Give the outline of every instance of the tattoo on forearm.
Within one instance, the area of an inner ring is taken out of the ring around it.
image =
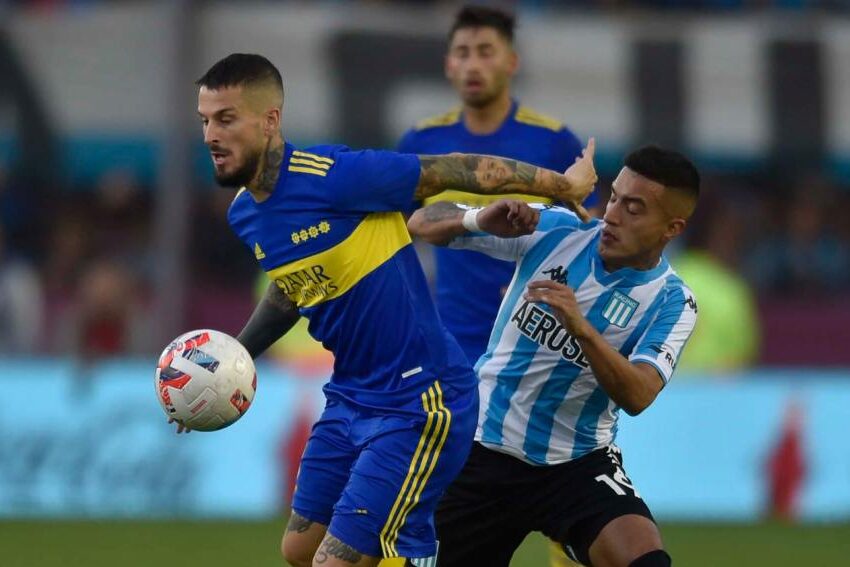
[[[449,202],[441,201],[425,207],[423,210],[424,217],[427,222],[438,222],[449,219],[459,218],[464,215],[464,210]]]
[[[257,185],[257,191],[261,193],[271,194],[278,179],[285,146],[281,143],[278,147],[269,147],[265,155],[263,171],[260,174]]]
[[[313,523],[312,521],[294,512],[293,512],[287,525],[287,532],[303,533],[309,529]]]
[[[420,156],[421,173],[419,190],[425,197],[446,189],[458,189],[481,194],[502,194],[516,192],[528,192],[542,196],[555,196],[559,190],[568,188],[568,182],[559,174],[520,161],[492,156],[458,154],[442,156]]]
[[[362,554],[358,552],[350,546],[328,534],[325,537],[314,557],[314,563],[321,564],[325,563],[331,558],[336,558],[354,564],[358,563],[362,558]]]

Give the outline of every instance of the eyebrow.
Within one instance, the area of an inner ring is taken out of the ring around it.
[[[647,206],[645,201],[642,197],[622,196],[621,199],[627,203],[635,203],[640,205],[645,208]],[[611,191],[612,195],[616,195],[616,186],[612,183],[611,187]]]
[[[230,106],[219,110],[213,113],[213,117],[229,112],[235,112],[236,108],[232,106]],[[206,118],[205,117],[200,111],[197,111],[198,116],[202,118]]]

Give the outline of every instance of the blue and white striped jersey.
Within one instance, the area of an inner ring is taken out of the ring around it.
[[[476,440],[489,447],[537,465],[564,463],[613,442],[617,428],[618,408],[597,381],[576,340],[557,322],[547,305],[526,302],[522,296],[530,280],[550,279],[565,283],[573,289],[582,312],[611,345],[631,361],[653,364],[666,384],[671,377],[682,350],[696,323],[696,303],[693,295],[663,257],[657,267],[644,271],[626,268],[608,273],[597,250],[602,224],[598,219],[584,224],[567,208],[543,208],[536,232],[519,238],[505,239],[482,233],[456,238],[449,246],[480,251],[500,259],[517,261],[517,267],[498,314],[487,349],[474,368],[479,375],[480,407]]]

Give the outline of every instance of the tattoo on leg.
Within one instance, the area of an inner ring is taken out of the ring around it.
[[[312,521],[294,512],[293,512],[288,523],[287,528],[287,532],[303,533],[309,529],[313,523]]]
[[[362,558],[362,554],[358,552],[350,546],[328,534],[324,539],[314,557],[314,562],[320,564],[326,563],[331,558],[336,558],[354,564],[358,563]]]

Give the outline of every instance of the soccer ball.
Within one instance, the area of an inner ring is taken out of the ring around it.
[[[158,399],[166,415],[192,430],[213,431],[229,426],[240,418],[248,409],[254,397],[256,388],[256,373],[254,364],[248,352],[235,338],[216,330],[202,329],[182,334],[171,342],[160,356],[155,373],[155,384]]]

